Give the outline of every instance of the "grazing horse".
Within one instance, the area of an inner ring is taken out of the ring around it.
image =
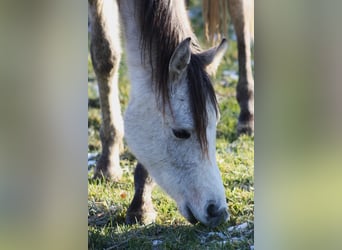
[[[139,161],[134,173],[135,193],[133,200],[127,212],[126,223],[140,222],[147,223],[154,221],[156,214],[152,206],[151,193],[155,181],[175,200],[182,215],[191,223],[201,222],[206,225],[213,227],[227,220],[229,216],[225,194],[219,170],[216,164],[215,148],[216,126],[219,116],[215,94],[207,72],[215,72],[228,44],[224,38],[218,46],[205,51],[201,49],[189,23],[184,2],[176,0],[89,0],[89,17],[91,28],[90,49],[94,70],[98,81],[102,116],[103,121],[100,132],[102,147],[102,153],[96,167],[94,177],[104,176],[116,180],[120,179],[122,172],[119,163],[119,151],[124,132],[128,146]],[[118,70],[121,52],[120,39],[120,19],[124,32],[128,67],[130,76],[131,86],[130,100],[125,115],[124,126],[120,111],[120,104],[118,94]]]

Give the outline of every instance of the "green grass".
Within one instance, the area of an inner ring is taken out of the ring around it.
[[[158,214],[155,224],[143,226],[139,225],[128,226],[124,223],[126,211],[133,197],[134,192],[133,173],[136,162],[135,158],[128,150],[126,144],[121,155],[121,165],[124,171],[123,178],[118,182],[107,182],[103,180],[92,180],[92,169],[89,173],[88,184],[88,249],[249,249],[254,242],[254,138],[247,136],[237,137],[236,128],[239,109],[235,96],[236,81],[223,74],[223,70],[237,70],[237,58],[236,45],[235,41],[229,41],[229,49],[213,81],[219,102],[221,118],[217,128],[217,163],[221,171],[230,213],[230,221],[214,229],[207,228],[201,224],[191,225],[179,214],[175,202],[170,198],[157,186],[153,192],[153,203]],[[89,73],[88,82],[89,108],[88,115],[88,152],[100,152],[101,146],[99,139],[99,129],[101,121],[95,76],[89,59],[88,69]],[[120,67],[120,99],[123,112],[128,102],[129,85],[124,57]],[[241,229],[227,230],[231,227],[242,224],[247,222],[247,227]]]

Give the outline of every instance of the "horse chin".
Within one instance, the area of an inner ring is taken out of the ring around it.
[[[195,216],[190,207],[189,204],[183,204],[177,208],[179,208],[179,211],[186,220],[190,223],[194,225],[195,224],[199,222],[200,222]]]
[[[196,224],[198,221],[192,212],[189,206],[186,206],[186,214],[185,218],[192,224]]]

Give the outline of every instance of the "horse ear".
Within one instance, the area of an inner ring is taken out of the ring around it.
[[[227,45],[227,40],[224,38],[218,46],[214,47],[203,52],[202,53],[198,54],[201,60],[206,67],[206,71],[211,75],[215,75],[217,69],[225,53],[228,46]]]
[[[172,76],[176,78],[178,78],[186,69],[188,64],[189,64],[191,56],[191,50],[190,46],[191,38],[189,37],[182,41],[176,48],[172,56],[171,57],[169,64],[169,71]]]

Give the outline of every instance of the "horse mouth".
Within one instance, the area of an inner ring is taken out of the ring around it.
[[[186,206],[187,216],[188,217],[186,217],[188,221],[192,224],[196,224],[198,221],[193,214],[190,208],[188,207],[190,206]]]

